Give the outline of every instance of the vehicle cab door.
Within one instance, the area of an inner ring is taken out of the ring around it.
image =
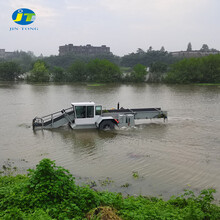
[[[100,116],[101,116],[102,110],[101,106],[87,105],[88,106],[84,105],[86,106],[75,106],[75,124],[78,125],[90,125],[95,124],[95,123]]]

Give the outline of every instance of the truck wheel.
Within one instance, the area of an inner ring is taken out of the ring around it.
[[[115,126],[115,125],[112,121],[108,120],[101,122],[100,126],[99,124],[99,129],[102,130],[113,130]]]

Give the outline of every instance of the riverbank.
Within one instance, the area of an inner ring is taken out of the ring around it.
[[[73,177],[67,170],[60,166],[56,166],[55,162],[48,159],[42,159],[35,169],[28,169],[28,175],[4,176],[0,176],[0,219],[73,219],[105,219],[110,216],[114,219],[204,219],[220,219],[220,207],[212,203],[214,199],[213,194],[216,190],[212,189],[202,190],[199,195],[194,195],[193,191],[186,191],[183,195],[176,197],[171,197],[167,202],[160,198],[141,196],[136,197],[132,196],[124,197],[120,194],[108,192],[97,192],[91,189],[88,185],[80,186],[76,185]]]
[[[220,86],[220,83],[196,83],[193,85],[204,86]]]

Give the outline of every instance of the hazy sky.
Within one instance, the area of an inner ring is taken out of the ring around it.
[[[44,56],[53,55],[57,55],[59,46],[71,43],[75,45],[83,45],[90,44],[95,46],[99,46],[104,44],[110,47],[112,52],[117,55],[124,55],[135,51],[139,48],[146,50],[151,46],[155,49],[160,49],[163,45],[167,51],[172,51],[185,50],[189,41],[194,49],[200,49],[205,42],[210,48],[214,48],[220,50],[220,0],[0,0],[0,48],[10,51],[19,50],[32,51],[37,55],[43,54]],[[36,13],[36,18],[35,22],[25,27],[37,27],[38,31],[9,31],[11,27],[22,27],[12,21],[12,13],[18,8],[28,8],[32,10]]]

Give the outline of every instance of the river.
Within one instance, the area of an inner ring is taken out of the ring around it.
[[[198,192],[202,189],[211,187],[217,190],[215,198],[220,200],[220,86],[172,85],[143,84],[129,85],[104,85],[98,86],[73,84],[57,85],[52,84],[36,85],[21,83],[9,84],[0,82],[0,110],[1,114],[0,121],[0,170],[3,170],[3,166],[14,168],[15,173],[25,173],[26,169],[33,168],[42,158],[49,158],[56,161],[56,164],[65,167],[75,176],[78,183],[92,183],[93,187],[100,190],[109,190],[125,194],[136,195],[140,194],[154,196],[161,196],[166,199],[173,195],[177,195],[187,189]],[[82,101],[93,101],[98,104],[102,104],[104,109],[116,107],[117,103],[126,108],[159,107],[168,111],[168,121],[164,123],[163,119],[138,121],[137,127],[113,131],[83,130],[74,131],[67,127],[60,128],[52,131],[48,130],[33,132],[31,125],[32,119],[36,116],[42,116],[69,107],[71,102],[79,102]],[[139,178],[133,178],[134,172]]]

